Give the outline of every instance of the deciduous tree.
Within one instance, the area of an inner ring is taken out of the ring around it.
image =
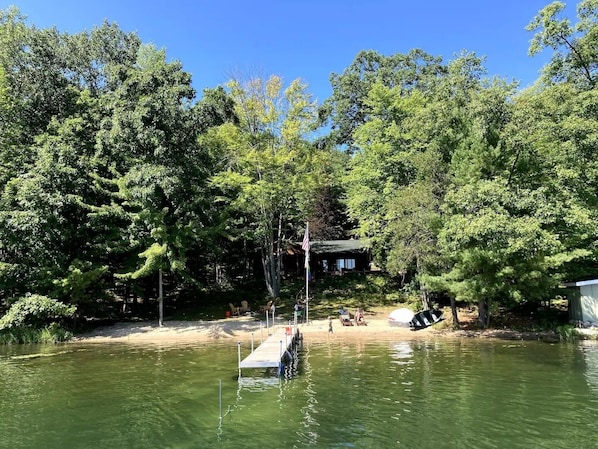
[[[573,26],[567,17],[560,17],[566,5],[559,1],[552,2],[541,10],[525,28],[529,31],[536,31],[529,48],[529,55],[535,55],[547,48],[554,50],[551,60],[544,69],[543,78],[547,83],[564,81],[588,88],[594,88],[596,84],[598,71],[598,0],[583,0],[577,6],[578,22]]]
[[[221,125],[219,132],[221,146],[226,152],[226,167],[213,177],[213,184],[223,190],[225,203],[234,211],[240,212],[246,219],[242,221],[244,230],[236,230],[233,234],[243,233],[259,244],[268,292],[273,297],[277,297],[280,291],[282,254],[288,241],[295,236],[297,222],[303,221],[306,209],[301,206],[308,190],[316,182],[318,174],[317,165],[313,163],[317,155],[306,139],[315,121],[316,106],[307,91],[307,86],[297,79],[284,88],[282,79],[275,75],[266,80],[255,78],[243,83],[237,80],[230,81],[228,87],[235,102],[239,126],[232,123]]]

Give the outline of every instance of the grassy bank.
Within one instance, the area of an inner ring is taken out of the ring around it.
[[[0,344],[32,344],[36,343],[47,344],[52,344],[70,340],[73,336],[73,332],[63,328],[56,323],[54,323],[41,329],[30,328],[26,327],[25,328],[5,329],[0,332]]]

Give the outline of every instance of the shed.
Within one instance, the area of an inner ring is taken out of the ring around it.
[[[564,286],[573,289],[573,294],[568,295],[568,300],[569,318],[573,321],[583,324],[598,325],[598,279],[564,283]]]

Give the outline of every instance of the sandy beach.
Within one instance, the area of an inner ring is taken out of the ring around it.
[[[163,326],[159,327],[157,322],[125,322],[98,328],[91,332],[74,338],[74,342],[95,343],[108,343],[115,342],[135,344],[157,344],[166,345],[170,344],[217,341],[249,341],[253,337],[258,339],[267,334],[266,322],[254,317],[246,316],[214,320],[184,321],[165,321]],[[307,324],[300,324],[298,328],[305,338],[314,341],[337,339],[347,340],[354,339],[383,340],[393,339],[440,338],[496,338],[512,340],[558,340],[558,336],[551,332],[519,332],[508,330],[450,330],[441,323],[425,329],[414,331],[407,327],[389,326],[386,313],[378,313],[371,317],[367,317],[367,326],[342,326],[338,318],[333,319],[333,333],[328,332],[328,320],[314,320]],[[270,331],[285,328],[290,322],[278,317]]]
[[[203,342],[216,340],[247,341],[251,339],[253,333],[255,339],[268,333],[265,322],[253,317],[241,317],[206,321],[165,321],[163,326],[159,327],[157,322],[124,322],[98,328],[89,333],[78,336],[75,341],[89,343],[125,342],[130,343],[173,343],[182,342],[189,343],[194,341]],[[409,338],[422,337],[434,333],[432,327],[414,332],[408,328],[391,327],[385,319],[369,319],[366,326],[342,326],[339,320],[335,319],[333,323],[333,333],[328,332],[328,320],[314,320],[307,324],[299,324],[298,329],[305,337],[311,340],[317,340],[335,338],[349,339],[370,338],[381,339],[398,337]],[[276,318],[273,328],[270,322],[270,331],[284,328],[289,325],[288,321]]]

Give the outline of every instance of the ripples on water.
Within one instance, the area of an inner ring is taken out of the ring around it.
[[[334,340],[316,344],[306,342],[296,365],[289,367],[281,380],[258,371],[237,379],[237,345],[193,345],[163,348],[120,345],[51,347],[42,350],[38,347],[5,350],[0,367],[1,406],[0,411],[0,447],[15,448],[240,448],[316,447],[331,448],[543,448],[598,447],[594,432],[598,400],[598,345],[591,343],[551,345],[537,342],[459,341],[342,342]],[[222,386],[222,405],[220,409],[219,382]]]
[[[592,431],[595,408],[596,390],[588,387],[592,382],[582,373],[589,372],[598,377],[598,369],[587,362],[588,356],[575,345],[552,345],[536,342],[437,342],[403,341],[388,344],[388,359],[366,347],[356,346],[354,357],[343,357],[344,363],[354,363],[353,368],[339,373],[340,383],[348,391],[346,403],[335,413],[334,432],[320,432],[320,441],[324,447],[341,447],[352,441],[358,447],[464,448],[495,447],[571,447],[571,434],[577,435],[580,447],[598,447]],[[598,354],[594,346],[589,352],[594,357]]]

